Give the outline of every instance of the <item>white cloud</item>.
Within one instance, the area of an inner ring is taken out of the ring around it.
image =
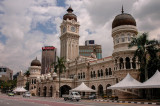
[[[58,34],[52,35],[47,34],[38,30],[33,30],[31,29],[36,28],[38,23],[44,24],[47,21],[52,19],[52,20],[51,24],[55,24],[55,26],[59,26],[60,21],[58,21],[60,16],[62,16],[63,13],[64,15],[64,8],[62,7],[57,7],[56,4],[56,0],[50,1],[52,0],[44,0],[40,1],[34,0],[15,0],[14,2],[10,0],[6,0],[1,3],[2,5],[0,6],[2,12],[3,10],[4,14],[0,15],[1,20],[0,25],[0,32],[6,37],[6,41],[5,44],[0,43],[0,52],[1,60],[0,65],[8,66],[9,67],[14,70],[14,72],[20,71],[21,69],[25,71],[29,66],[31,61],[37,56],[40,61],[41,57],[41,48],[45,45],[53,45],[58,47],[59,44],[57,44],[58,38]],[[56,28],[58,29],[54,29],[53,28],[54,32],[56,32],[60,29]]]

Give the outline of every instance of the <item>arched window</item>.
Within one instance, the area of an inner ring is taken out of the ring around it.
[[[100,71],[98,69],[98,77],[100,77]]]
[[[109,70],[109,75],[112,75],[112,71],[110,67]]]
[[[103,76],[103,70],[101,68],[101,76]]]
[[[91,70],[91,78],[93,78],[93,75]]]
[[[108,76],[109,72],[108,74],[108,69],[106,67],[105,73],[106,71],[106,76]]]
[[[128,35],[128,41],[132,40],[131,39],[131,37],[129,33]]]
[[[82,76],[83,76],[81,72],[81,78],[82,80]]]
[[[130,58],[128,57],[126,57],[126,69],[130,69]]]
[[[33,83],[33,78],[32,80],[32,85]]]
[[[83,78],[85,78],[85,72],[83,72]]]
[[[119,43],[119,38],[117,38],[116,41],[116,43]]]
[[[34,84],[36,84],[36,79],[34,79]]]
[[[120,58],[120,69],[124,69],[124,65],[123,58]]]
[[[132,66],[134,70],[136,67],[135,58],[133,58],[132,61]]]
[[[93,75],[94,73],[94,77],[96,77],[96,74],[94,70]]]
[[[78,73],[78,79],[80,79],[80,73]]]
[[[123,42],[125,42],[125,38],[123,34],[121,40]]]

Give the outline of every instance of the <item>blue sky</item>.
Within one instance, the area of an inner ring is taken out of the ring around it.
[[[80,39],[79,41],[80,45],[83,45],[85,41],[90,39],[95,40],[95,43],[102,45],[103,58],[104,57],[112,55],[113,47],[113,40],[111,36],[112,26],[112,22],[115,16],[121,13],[121,7],[123,3],[124,8],[124,12],[131,14],[135,19],[137,23],[137,27],[139,32],[149,32],[150,39],[156,39],[160,40],[160,19],[159,21],[160,13],[160,5],[159,7],[160,1],[158,0],[123,0],[13,0],[0,0],[0,61],[0,66],[6,66],[12,69],[14,73],[23,70],[23,71],[27,70],[30,65],[31,61],[37,57],[41,62],[41,47],[48,45],[54,46],[57,48],[58,56],[60,53],[60,43],[59,38],[60,34],[60,23],[61,25],[63,15],[66,13],[67,8],[71,5],[80,23]]]

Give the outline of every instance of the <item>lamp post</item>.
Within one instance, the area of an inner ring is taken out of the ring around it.
[[[77,75],[74,75],[74,87],[76,87],[76,85]]]

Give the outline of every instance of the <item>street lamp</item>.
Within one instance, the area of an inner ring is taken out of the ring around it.
[[[76,85],[77,75],[74,75],[73,79],[74,77],[74,87],[76,87]]]

